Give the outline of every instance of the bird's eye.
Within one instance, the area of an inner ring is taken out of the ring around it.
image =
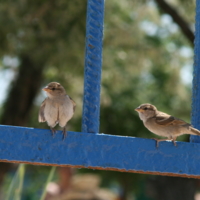
[[[56,88],[52,88],[53,92],[55,89]]]
[[[144,110],[147,110],[149,108],[145,107]]]

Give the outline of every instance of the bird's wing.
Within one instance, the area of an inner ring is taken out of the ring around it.
[[[41,122],[45,122],[46,120],[44,116],[44,110],[46,103],[46,98],[42,103],[40,107],[38,118],[38,121]]]
[[[69,96],[71,102],[72,102],[73,106],[73,110],[75,113],[76,105],[76,104],[74,100]]]
[[[165,113],[158,113],[160,114],[156,116],[156,120],[157,124],[162,125],[187,125],[185,124],[189,125],[189,124],[182,120],[174,117]]]

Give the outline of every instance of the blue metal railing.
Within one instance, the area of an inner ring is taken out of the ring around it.
[[[195,35],[195,40],[194,59],[194,64],[193,79],[192,98],[192,125],[198,129],[200,130],[200,0],[197,0],[196,3],[196,12]],[[198,136],[190,136],[190,141],[200,143],[200,137]]]
[[[84,83],[84,97],[83,102],[82,125],[82,132],[89,133],[99,133],[99,126],[100,104],[100,100],[101,80],[102,58],[102,45],[103,35],[104,13],[104,0],[88,0],[87,12],[86,35],[85,59]]]
[[[0,161],[7,162],[13,162],[46,165],[52,165],[76,167],[80,168],[83,167],[96,169],[122,171],[129,172],[192,177],[200,178],[200,144],[192,142],[199,142],[199,137],[191,137],[191,142],[177,142],[177,146],[173,146],[172,142],[164,142],[160,143],[159,148],[156,148],[155,141],[151,139],[138,138],[99,134],[100,94],[101,76],[102,54],[103,22],[104,14],[104,0],[88,0],[87,21],[86,46],[85,64],[84,97],[83,113],[82,128],[82,132],[68,132],[66,140],[62,141],[62,133],[60,130],[53,139],[50,130],[38,129],[22,127],[6,126],[0,125]],[[196,127],[200,129],[200,78],[198,78],[200,74],[200,0],[197,0],[195,52],[194,77],[193,84],[192,124]]]

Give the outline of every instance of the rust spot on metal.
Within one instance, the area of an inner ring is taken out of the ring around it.
[[[94,46],[90,44],[87,45],[91,48],[94,48]]]
[[[200,179],[200,174],[199,176],[183,174],[168,173],[156,172],[142,171],[130,170],[126,170],[114,168],[108,167],[105,168],[101,167],[94,167],[78,165],[74,166],[72,165],[64,165],[54,164],[50,164],[34,162],[26,162],[14,161],[0,160],[0,162],[17,163],[21,163],[34,165],[51,166],[65,167],[78,168],[84,168],[100,170],[102,170],[116,171],[123,172],[134,173],[145,174],[156,175],[169,176],[178,177],[191,178]]]

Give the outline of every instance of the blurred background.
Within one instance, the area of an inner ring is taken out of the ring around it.
[[[164,111],[190,122],[193,60],[193,50],[195,14],[195,0],[106,0],[105,5],[105,12],[103,62],[101,100],[100,133],[149,138],[155,137],[143,125],[134,109],[142,103],[152,103],[160,110]],[[0,5],[0,84],[1,88],[0,99],[0,124],[32,127],[39,128],[48,128],[46,123],[38,123],[38,113],[39,107],[46,95],[40,89],[53,80],[59,82],[66,88],[67,93],[77,102],[77,108],[74,117],[68,124],[68,130],[81,132],[81,121],[83,89],[84,56],[86,13],[86,0],[1,0]],[[57,168],[52,180],[47,186],[46,200],[180,200],[196,200],[200,199],[198,191],[200,187],[200,180],[181,178],[128,173],[83,169]],[[26,165],[22,191],[20,199],[27,200],[39,200],[51,167]],[[0,163],[0,193],[1,199],[5,199],[8,189],[18,165],[6,163]],[[188,141],[189,136],[181,136],[177,140]],[[16,199],[13,195],[10,199]]]

